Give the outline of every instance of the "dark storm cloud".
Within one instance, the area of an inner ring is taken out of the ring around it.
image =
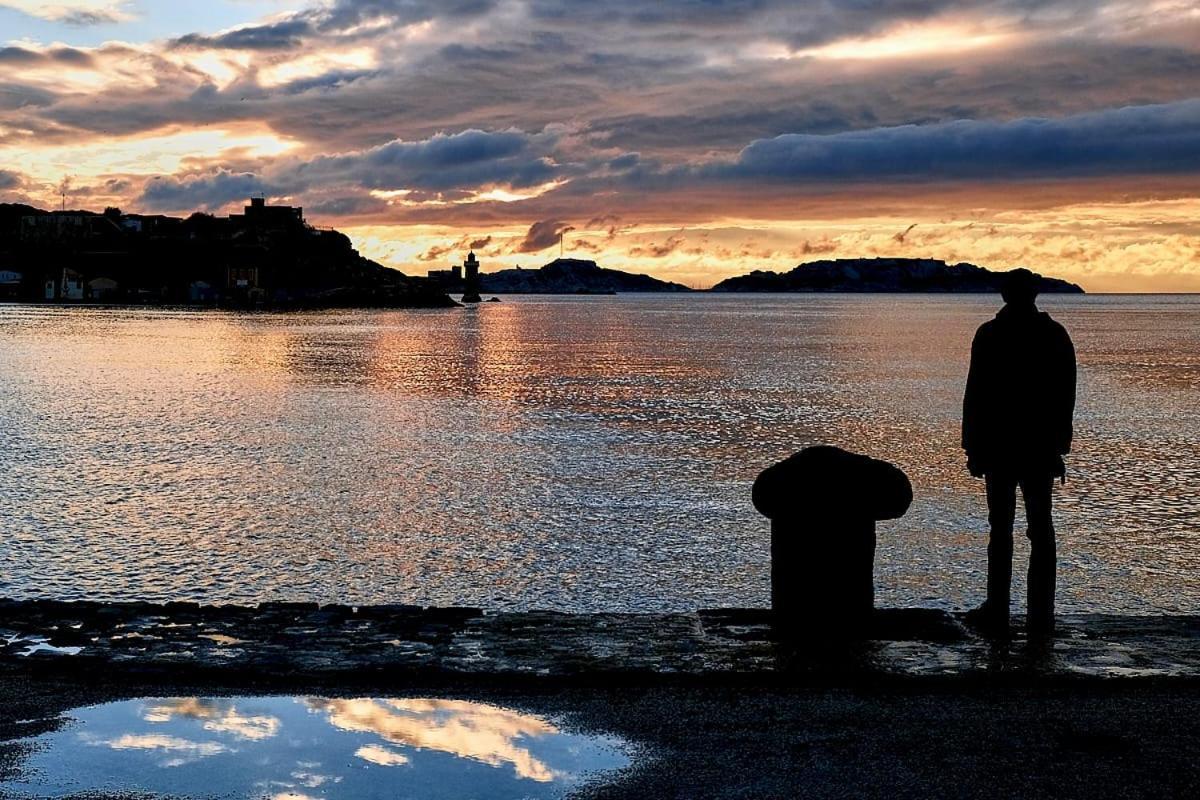
[[[93,62],[92,55],[82,50],[70,47],[57,47],[44,50],[33,50],[17,46],[0,47],[0,65],[7,64],[27,65],[54,62],[79,66],[90,66]]]
[[[1055,119],[1029,118],[1004,122],[967,120],[920,126],[903,126],[826,135],[789,134],[753,142],[741,152],[734,163],[704,170],[710,174],[738,178],[796,181],[1002,179],[1193,171],[1200,170],[1200,99],[1170,104],[1122,108]]]
[[[342,182],[373,189],[422,189],[435,191],[467,188],[491,184],[525,187],[546,183],[559,174],[560,169],[546,158],[541,150],[553,144],[553,137],[535,136],[516,131],[488,132],[473,129],[450,135],[438,134],[424,141],[394,141],[362,152],[320,157],[279,170],[276,174],[284,182],[301,186],[334,182]]]
[[[76,27],[88,27],[100,25],[113,24],[123,21],[123,16],[112,11],[98,10],[81,10],[71,10],[55,19],[55,21]]]
[[[299,79],[286,83],[279,90],[286,95],[297,95],[313,92],[327,93],[333,90],[339,89],[361,80],[382,76],[382,71],[374,70],[345,70],[328,72],[312,78]]]
[[[474,129],[451,135],[439,135],[425,141],[417,142],[396,141],[375,149],[367,157],[372,165],[381,167],[396,166],[421,169],[428,168],[448,168],[483,161],[508,158],[525,151],[529,145],[528,136],[519,132],[488,132]]]
[[[285,156],[257,157],[249,150],[194,154],[182,173],[144,188],[144,198],[162,208],[214,207],[254,192],[298,198],[315,213],[394,220],[539,220],[555,243],[554,221],[614,212],[640,223],[632,208],[661,210],[672,223],[683,194],[699,216],[724,214],[732,196],[771,184],[770,192],[827,191],[840,182],[874,181],[882,193],[910,181],[1096,176],[1195,169],[1188,133],[1160,109],[1200,95],[1200,50],[1179,24],[1171,38],[1130,33],[1136,4],[1063,0],[830,0],[826,2],[667,0],[660,2],[333,0],[231,31],[190,33],[168,44],[106,45],[90,50],[22,45],[0,49],[0,143],[32,147],[202,127],[228,130],[231,141],[269,131],[296,145]],[[935,49],[943,28],[931,28],[929,51],[907,59],[860,60],[798,54],[795,50],[893,31],[927,21],[1000,35],[1004,43],[946,54]],[[474,202],[485,189],[539,186],[566,180],[557,190],[513,203]],[[89,57],[100,82],[57,80],[57,64],[81,67]],[[1103,36],[1088,32],[1102,18],[1117,20]],[[1105,111],[1130,104],[1150,110]]]
[[[493,0],[336,0],[331,6],[311,13],[318,17],[320,28],[327,30],[342,30],[376,20],[389,20],[402,25],[424,22],[437,18],[454,20],[485,15],[499,4]]]
[[[445,0],[424,2],[420,0],[339,0],[331,5],[307,9],[273,22],[244,26],[212,35],[192,33],[171,40],[170,46],[180,48],[228,50],[286,50],[300,48],[308,38],[325,34],[339,35],[361,24],[379,21],[401,26],[443,18],[452,20],[485,14],[497,5],[483,0]]]
[[[0,190],[7,190],[14,189],[24,186],[24,181],[20,173],[8,170],[0,169]]]
[[[307,159],[280,159],[264,164],[262,171],[235,171],[222,168],[209,173],[162,177],[146,183],[139,201],[156,209],[216,208],[255,194],[276,196],[304,194],[313,198],[306,204],[313,213],[346,216],[378,214],[389,208],[385,202],[367,193],[371,190],[404,190],[407,203],[443,203],[470,200],[478,187],[495,184],[518,187],[542,184],[557,176],[562,168],[553,164],[541,153],[553,145],[554,136],[513,131],[489,132],[470,130],[452,135],[439,134],[422,141],[396,141],[368,150]]]
[[[639,153],[634,152],[624,154],[620,156],[610,159],[607,163],[608,168],[615,171],[622,171],[632,169],[639,165],[641,158]]]
[[[44,54],[16,46],[0,47],[0,64],[24,64],[40,62],[44,59]]]
[[[764,35],[798,50],[826,44],[844,38],[876,34],[900,24],[923,22],[947,13],[1025,16],[1029,25],[1037,24],[1040,18],[1060,24],[1065,16],[1078,24],[1097,15],[1104,4],[1088,0],[829,0],[825,2],[797,2],[793,0],[660,0],[650,3],[639,0],[612,0],[600,4],[591,0],[534,0],[529,5],[534,22],[566,26],[619,27],[632,31],[669,32],[702,40],[713,37],[738,39],[738,34]]]
[[[312,33],[312,26],[308,19],[298,17],[268,24],[241,27],[215,35],[189,34],[171,41],[173,47],[241,50],[280,50],[300,47],[304,37]]]
[[[306,206],[308,212],[319,215],[342,216],[354,216],[378,213],[386,210],[387,206],[385,202],[377,198],[367,195],[349,195],[322,199]]]
[[[233,173],[226,170],[219,170],[210,174],[179,177],[163,177],[147,181],[137,202],[153,209],[164,210],[218,209],[229,203],[241,200],[253,195],[271,195],[277,193],[257,175],[250,173]]]
[[[94,62],[93,57],[88,53],[82,50],[70,47],[51,48],[47,53],[47,57],[54,61],[75,66],[91,66]]]
[[[1200,95],[1200,54],[1177,47],[1123,45],[1112,39],[1052,39],[1013,55],[1000,50],[989,60],[936,54],[901,64],[861,65],[848,73],[798,60],[748,59],[713,67],[708,61],[765,39],[778,39],[787,19],[874,13],[885,19],[926,15],[948,7],[947,3],[850,3],[798,4],[762,1],[726,4],[698,2],[619,3],[602,12],[596,4],[539,3],[526,18],[510,3],[343,2],[315,7],[280,20],[217,34],[182,37],[178,55],[207,43],[257,47],[247,72],[219,88],[207,76],[149,53],[130,54],[138,74],[153,86],[117,82],[98,92],[64,94],[32,120],[0,120],[0,127],[33,131],[61,127],[121,136],[171,125],[206,125],[254,119],[321,152],[360,150],[398,138],[419,139],[468,127],[537,129],[571,119],[591,146],[679,161],[710,150],[732,153],[752,140],[788,133],[820,133],[971,118],[1062,115],[1119,104],[1162,102]],[[259,62],[340,48],[347,38],[376,50],[377,66],[371,69],[330,68],[327,72],[273,87],[258,84]],[[427,43],[410,42],[391,24],[353,29],[372,20],[431,21],[435,25]],[[1028,17],[1086,15],[1093,12],[1060,0],[1042,6]],[[27,48],[7,48],[10,62],[46,57]],[[462,19],[483,26],[456,42]],[[102,66],[117,56],[112,47],[94,51]],[[1004,2],[996,10],[1020,13],[1028,4]],[[958,10],[983,7],[971,2]]]
[[[524,238],[517,246],[517,252],[524,253],[537,252],[558,244],[561,236],[568,232],[575,230],[575,228],[557,220],[539,220],[532,225]]]

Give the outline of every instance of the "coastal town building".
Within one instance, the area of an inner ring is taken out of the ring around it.
[[[83,300],[85,296],[85,279],[82,273],[71,268],[63,267],[50,277],[45,280],[44,287],[44,300]]]
[[[29,215],[22,217],[20,224],[20,240],[28,242],[77,242],[95,241],[120,237],[123,231],[119,223],[110,218],[101,215],[72,212],[54,212],[43,215]]]
[[[428,271],[427,276],[431,279],[444,283],[458,285],[462,280],[462,266],[456,265],[449,269]]]
[[[244,215],[230,215],[229,219],[235,223],[250,227],[269,230],[285,230],[306,225],[301,207],[281,206],[269,206],[261,196],[250,199],[250,205],[244,206]]]
[[[116,280],[106,277],[100,277],[88,281],[86,289],[88,297],[93,300],[100,301],[105,301],[117,299],[120,287],[120,285]]]
[[[327,236],[306,225],[301,207],[268,205],[263,197],[251,198],[243,213],[220,218],[199,212],[186,219],[161,215],[124,214],[119,208],[108,208],[101,214],[83,211],[51,211],[25,214],[14,220],[7,242],[0,240],[0,253],[14,268],[6,270],[0,284],[0,300],[179,302],[259,301],[264,297],[273,254],[286,242],[292,251],[305,251],[307,238]],[[186,251],[180,249],[186,240],[195,243]],[[174,276],[183,269],[195,274]],[[186,266],[191,261],[208,263]]]
[[[251,198],[240,213],[221,217],[198,211],[185,218],[156,215],[127,214],[113,206],[101,212],[41,210],[24,204],[0,204],[0,268],[6,272],[0,288],[0,300],[25,302],[102,302],[150,304],[212,304],[238,307],[350,305],[360,303],[384,306],[410,304],[441,306],[452,302],[434,282],[409,277],[362,257],[345,234],[308,225],[301,207],[268,204],[264,197]]]
[[[16,300],[20,298],[24,277],[23,273],[5,269],[0,269],[0,300]]]

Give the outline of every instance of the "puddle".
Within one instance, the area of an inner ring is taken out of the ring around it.
[[[48,653],[56,655],[78,655],[84,648],[80,646],[57,646],[49,644],[49,639],[44,636],[25,636],[16,633],[2,632],[0,636],[4,641],[3,646],[19,645],[25,648],[15,654],[21,657],[26,657],[39,653]]]
[[[24,741],[32,746],[16,780],[0,785],[0,794],[42,797],[101,792],[156,795],[303,800],[307,798],[557,798],[597,773],[629,764],[620,739],[563,732],[546,719],[491,705],[457,700],[412,698],[226,697],[130,700],[77,709],[66,714],[72,720],[57,731]]]

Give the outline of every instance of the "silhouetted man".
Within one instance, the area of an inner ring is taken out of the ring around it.
[[[966,452],[969,472],[976,477],[985,477],[991,530],[988,551],[987,601],[969,614],[970,621],[995,634],[1008,630],[1016,488],[1021,487],[1031,548],[1028,575],[1028,627],[1031,634],[1048,634],[1053,630],[1056,559],[1051,497],[1054,477],[1065,477],[1064,457],[1070,450],[1075,399],[1076,369],[1074,347],[1064,327],[1036,308],[1037,275],[1020,268],[1006,274],[1001,293],[1006,305],[978,330],[973,341],[971,363],[963,403],[962,445]]]

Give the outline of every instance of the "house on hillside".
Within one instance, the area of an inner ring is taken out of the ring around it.
[[[250,199],[250,205],[244,207],[244,215],[230,215],[229,220],[246,228],[252,228],[260,230],[288,230],[306,225],[301,207],[281,206],[270,206],[265,203],[265,198],[258,197]]]
[[[21,299],[22,284],[24,279],[24,273],[8,270],[0,270],[0,301],[11,301]]]
[[[87,282],[88,297],[93,300],[104,301],[110,301],[116,299],[120,288],[117,281],[106,277],[98,277]]]
[[[49,300],[83,300],[85,295],[85,282],[83,274],[75,270],[64,267],[57,277],[52,271],[51,277],[47,277],[44,282],[44,299]]]

